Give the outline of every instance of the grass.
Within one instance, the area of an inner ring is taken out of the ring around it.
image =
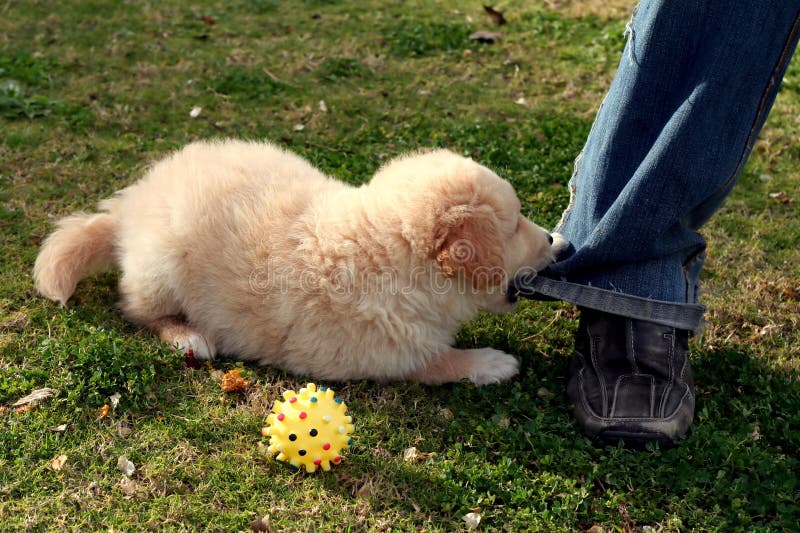
[[[499,42],[486,46],[468,40],[471,31],[494,28],[477,2],[334,2],[324,0],[138,3],[95,0],[67,3],[54,11],[50,2],[33,1],[0,5],[0,229],[0,406],[0,522],[5,530],[248,531],[253,520],[267,515],[273,531],[466,531],[465,513],[479,512],[483,531],[796,531],[800,525],[800,357],[800,272],[797,170],[800,166],[800,68],[791,66],[773,113],[735,192],[707,229],[710,257],[704,277],[709,325],[692,347],[699,396],[693,433],[677,449],[638,451],[594,447],[578,433],[563,393],[576,314],[568,304],[524,302],[512,317],[483,316],[460,331],[459,344],[465,347],[490,345],[519,355],[523,371],[515,382],[480,389],[464,383],[433,389],[410,384],[332,383],[356,419],[356,441],[344,464],[323,475],[298,474],[265,457],[260,430],[270,406],[283,390],[303,386],[304,378],[226,360],[194,371],[149,333],[124,322],[114,309],[116,273],[102,274],[82,283],[69,310],[60,309],[34,294],[30,273],[37,249],[58,216],[92,206],[141,174],[148,162],[192,140],[224,136],[268,138],[302,154],[324,170],[355,184],[364,180],[388,157],[424,146],[448,146],[489,165],[514,183],[526,210],[545,226],[553,226],[567,202],[566,181],[619,59],[627,15],[620,2],[505,2],[501,7],[509,21]],[[218,371],[241,367],[254,384],[242,395],[223,394]],[[7,408],[17,399],[42,386],[57,392],[29,411]],[[123,454],[137,466],[129,480],[115,466]],[[404,450],[413,446],[425,454],[416,461],[403,461]],[[118,393],[120,403],[101,419],[99,409]]]

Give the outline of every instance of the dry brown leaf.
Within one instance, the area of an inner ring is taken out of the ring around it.
[[[100,408],[98,412],[98,416],[96,420],[100,420],[108,416],[110,409],[110,405],[106,404]]]
[[[496,25],[503,25],[507,23],[507,22],[502,12],[496,10],[491,6],[484,5],[483,8],[485,12],[492,20]]]
[[[769,198],[774,199],[778,201],[783,204],[788,204],[792,202],[792,200],[790,196],[781,190],[780,192],[770,193],[768,194]]]
[[[480,523],[482,517],[481,517],[480,513],[475,512],[471,512],[462,516],[462,520],[466,523],[468,529],[472,530],[473,529],[477,529]]]
[[[132,479],[123,476],[120,481],[119,485],[122,492],[128,497],[133,497],[135,494],[137,486],[136,482]]]
[[[250,386],[250,381],[243,378],[239,369],[233,369],[226,373],[222,376],[221,386],[222,390],[228,393],[245,391]]]
[[[436,452],[421,452],[415,447],[409,447],[404,451],[403,458],[404,462],[415,462],[427,459],[436,456]]]
[[[359,498],[367,498],[373,495],[375,492],[374,486],[372,480],[365,480],[361,486],[355,489],[354,495]]]
[[[46,388],[41,388],[33,391],[28,395],[18,400],[11,405],[11,407],[21,407],[30,404],[36,404],[42,400],[47,398],[56,392],[56,389]]]
[[[68,458],[66,454],[62,454],[50,461],[50,467],[55,471],[59,471],[62,469]]]
[[[502,34],[501,32],[493,31],[476,31],[469,36],[469,39],[482,43],[489,44],[493,44],[501,38]]]
[[[266,515],[251,522],[250,526],[252,531],[256,533],[264,532],[271,533],[274,531],[270,525],[270,515]]]
[[[544,399],[547,398],[552,398],[556,395],[548,389],[544,387],[540,387],[537,391],[537,397]]]
[[[130,477],[134,473],[136,469],[134,463],[127,458],[127,457],[123,455],[118,458],[117,468],[127,476]]]
[[[791,300],[800,301],[800,292],[792,288],[788,287],[783,290],[782,294],[782,298]]]

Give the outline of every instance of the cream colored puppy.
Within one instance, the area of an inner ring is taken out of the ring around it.
[[[211,358],[220,353],[275,366],[316,379],[413,380],[433,384],[469,379],[477,384],[495,383],[513,377],[519,368],[515,357],[491,348],[462,350],[451,347],[460,323],[472,319],[480,309],[502,314],[512,308],[506,294],[510,278],[521,269],[538,270],[552,261],[549,234],[520,214],[520,204],[511,185],[483,166],[444,149],[397,158],[380,169],[370,182],[357,188],[322,174],[303,159],[268,143],[230,141],[194,143],[153,165],[143,178],[100,204],[101,214],[78,214],[62,219],[43,245],[33,271],[38,292],[64,306],[82,277],[115,263],[122,271],[120,285],[122,313],[130,320],[154,330],[164,341],[200,358]]]

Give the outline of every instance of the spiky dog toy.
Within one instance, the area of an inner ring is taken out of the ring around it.
[[[291,389],[283,393],[284,402],[276,400],[267,419],[267,427],[262,429],[262,435],[270,437],[267,452],[271,455],[277,454],[276,460],[287,462],[295,468],[305,467],[307,472],[312,473],[319,467],[326,471],[330,470],[332,464],[341,463],[343,450],[349,448],[353,443],[351,435],[354,430],[351,417],[346,414],[347,408],[343,401],[335,395],[333,390],[323,387],[317,388],[315,384],[309,383],[297,393]]]

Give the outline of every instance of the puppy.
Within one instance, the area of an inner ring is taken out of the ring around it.
[[[504,381],[517,373],[518,361],[509,354],[490,348],[462,350],[451,347],[460,323],[473,319],[480,309],[503,314],[514,307],[507,295],[509,280],[521,270],[536,271],[553,261],[550,235],[520,214],[520,204],[511,185],[484,166],[444,149],[397,158],[380,169],[369,183],[356,187],[324,175],[303,159],[268,143],[228,141],[193,143],[152,166],[142,179],[101,203],[98,214],[79,213],[62,219],[43,245],[33,269],[36,288],[44,296],[65,306],[81,278],[114,264],[120,268],[121,311],[126,318],[157,333],[163,341],[206,360],[220,353],[279,367],[299,375],[328,380],[408,380],[437,384],[468,379],[479,385]]]

